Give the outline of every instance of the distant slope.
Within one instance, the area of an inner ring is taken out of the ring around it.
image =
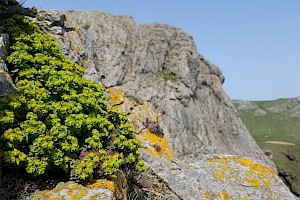
[[[281,176],[290,187],[293,192],[299,196],[300,192],[300,97],[296,98],[282,99],[271,101],[247,101],[233,100],[234,103],[242,120],[260,147],[264,150],[271,151],[274,158],[272,158],[276,165]]]

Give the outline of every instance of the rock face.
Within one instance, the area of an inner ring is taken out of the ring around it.
[[[273,170],[271,170],[268,166],[253,158],[228,155],[208,155],[202,156],[197,160],[195,159],[188,162],[174,158],[174,153],[167,140],[153,133],[157,131],[144,123],[147,120],[160,124],[160,117],[154,112],[150,108],[148,103],[139,104],[136,99],[126,98],[125,90],[119,87],[106,89],[108,102],[113,106],[123,112],[127,112],[136,132],[139,139],[143,144],[142,152],[142,156],[148,167],[148,171],[134,177],[134,184],[142,187],[131,192],[131,196],[136,195],[135,198],[144,193],[153,198],[166,199],[170,198],[183,200],[220,199],[284,199],[288,200],[296,199]]]
[[[210,153],[232,154],[255,157],[262,160],[273,168],[275,167],[262,153],[241,121],[230,99],[222,89],[224,78],[219,68],[209,62],[202,56],[198,54],[192,37],[177,28],[157,23],[146,25],[138,25],[129,16],[117,16],[97,11],[92,11],[83,13],[74,11],[66,11],[66,15],[71,21],[87,30],[97,46],[94,61],[95,71],[106,76],[104,83],[110,86],[122,85],[126,89],[128,94],[149,102],[157,112],[161,113],[165,136],[169,137],[177,158],[191,158]]]

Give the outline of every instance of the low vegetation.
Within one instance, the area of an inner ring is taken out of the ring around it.
[[[163,69],[159,71],[156,73],[157,76],[162,78],[167,81],[168,80],[173,81],[177,80],[177,79],[176,75],[167,69]]]
[[[1,102],[2,107],[0,111],[0,129],[1,143],[4,155],[5,166],[20,172],[25,171],[33,177],[38,177],[44,174],[62,173],[71,179],[80,180],[88,180],[94,178],[104,177],[124,168],[124,167],[139,171],[144,171],[145,167],[138,150],[142,143],[136,139],[132,125],[128,122],[128,116],[107,105],[102,88],[97,84],[83,78],[84,68],[71,61],[66,59],[52,37],[42,32],[38,26],[21,16],[16,15],[6,20],[6,28],[12,39],[11,54],[7,59],[19,92],[8,95]]]

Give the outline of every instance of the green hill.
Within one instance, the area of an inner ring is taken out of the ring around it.
[[[296,98],[280,99],[272,101],[245,101],[235,100],[233,101],[242,120],[260,147],[265,151],[271,152],[272,158],[278,169],[279,174],[290,188],[295,195],[300,196],[300,97]]]

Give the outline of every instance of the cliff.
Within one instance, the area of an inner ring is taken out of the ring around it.
[[[169,138],[177,158],[199,157],[201,155],[212,153],[220,153],[254,157],[264,161],[274,169],[274,165],[263,154],[241,121],[230,99],[221,86],[224,80],[221,70],[198,53],[192,38],[181,29],[158,23],[143,25],[138,25],[129,16],[118,16],[96,11],[83,12],[69,11],[64,13],[70,21],[87,31],[96,45],[95,52],[96,57],[90,58],[94,64],[93,71],[94,75],[99,77],[103,73],[106,77],[104,83],[110,86],[121,86],[125,88],[127,93],[150,103],[156,112],[161,113],[162,124],[164,128],[165,136]]]

